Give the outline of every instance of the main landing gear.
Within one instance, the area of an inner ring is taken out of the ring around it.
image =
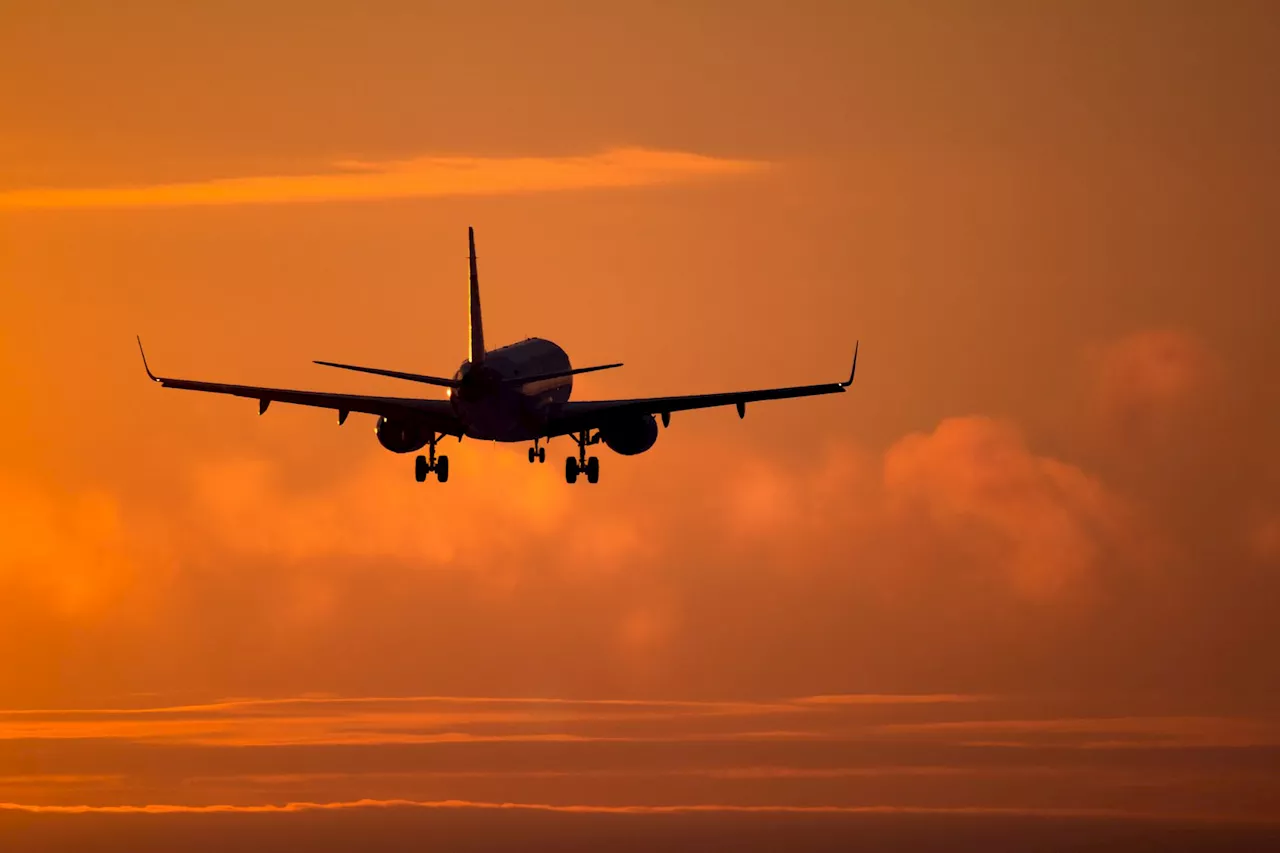
[[[415,474],[417,482],[425,482],[429,473],[434,472],[438,481],[442,483],[447,482],[449,473],[449,462],[447,454],[436,458],[436,442],[438,437],[433,434],[429,442],[429,456],[418,455],[416,459]]]
[[[528,462],[531,464],[535,462],[541,463],[545,463],[546,453],[545,447],[540,446],[540,439],[535,439],[533,447],[529,448],[528,453]]]
[[[599,441],[599,434],[590,437],[587,431],[582,431],[575,436],[579,451],[577,459],[571,456],[567,458],[565,471],[566,481],[571,484],[577,481],[579,473],[585,473],[588,482],[593,484],[598,482],[599,476],[599,461],[597,457],[593,456],[589,458],[586,455],[586,447]]]

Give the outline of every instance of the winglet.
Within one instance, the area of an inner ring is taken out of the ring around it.
[[[141,336],[137,336],[137,341],[144,365],[144,369],[151,380],[158,383],[162,381],[150,371],[140,337]]]
[[[853,356],[853,361],[850,375],[848,380],[838,384],[843,388],[847,388],[853,383],[856,372],[859,342],[855,342],[855,350]]]

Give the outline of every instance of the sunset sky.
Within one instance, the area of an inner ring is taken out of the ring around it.
[[[345,837],[520,838],[738,832],[797,841],[826,820],[926,850],[940,820],[978,838],[994,820],[1060,825],[1275,833],[1280,806],[1280,382],[1280,247],[1280,15],[1269,2],[883,2],[53,3],[0,0],[0,762],[0,850],[70,849],[88,838],[159,850],[179,838],[243,844],[297,831],[326,851]],[[364,393],[432,393],[430,389],[313,366],[318,358],[448,376],[466,356],[466,227],[475,226],[489,346],[535,335],[559,342],[577,365],[626,362],[575,383],[575,399],[707,392],[840,380],[860,339],[858,380],[846,395],[675,415],[651,452],[630,459],[601,451],[601,483],[568,487],[561,472],[571,441],[552,441],[546,466],[527,465],[524,445],[449,443],[451,482],[415,484],[411,459],[384,452],[361,414],[338,428],[333,413],[158,389],[143,374],[135,334],[159,373],[207,380]]]

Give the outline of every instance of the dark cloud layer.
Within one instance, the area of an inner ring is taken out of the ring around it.
[[[325,853],[356,848],[389,853],[439,845],[455,850],[484,851],[526,849],[530,838],[538,838],[542,849],[572,851],[598,850],[639,851],[660,847],[729,846],[739,850],[841,851],[855,845],[886,851],[948,851],[958,849],[1006,849],[1126,851],[1144,847],[1177,852],[1222,850],[1261,851],[1273,848],[1280,838],[1274,828],[1029,817],[886,815],[673,815],[649,816],[533,814],[522,812],[422,811],[407,809],[285,815],[192,815],[81,816],[59,819],[52,816],[0,814],[0,825],[14,853],[56,850],[101,850],[106,838],[139,853],[170,850],[175,843],[195,853],[237,849],[246,851],[300,849]]]
[[[898,810],[1116,816],[1254,821],[1271,816],[1280,794],[1265,769],[1280,749],[1280,719],[1213,716],[1052,716],[1022,700],[992,697],[854,695],[761,702],[560,701],[437,697],[247,700],[172,708],[9,712],[0,721],[8,775],[0,777],[3,808],[53,814],[137,809],[150,813],[237,809],[283,811],[350,808],[366,799],[389,806],[446,802],[539,804],[569,812],[797,809],[854,813]]]

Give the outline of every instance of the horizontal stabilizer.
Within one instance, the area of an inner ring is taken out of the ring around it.
[[[503,380],[505,384],[526,384],[590,372],[621,367],[622,363],[607,364],[531,375],[510,377]]]
[[[460,387],[460,382],[454,379],[367,367],[316,360],[315,364],[411,381],[432,385],[454,388]]]

